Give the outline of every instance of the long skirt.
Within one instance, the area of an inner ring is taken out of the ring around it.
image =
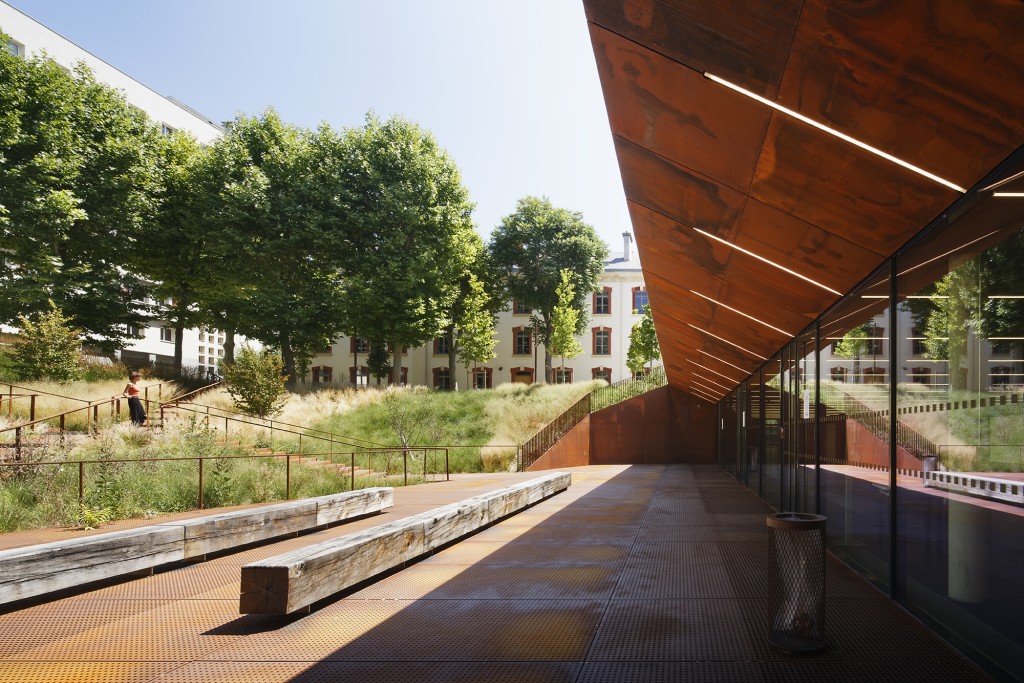
[[[141,401],[138,397],[128,397],[128,404],[131,422],[140,427],[146,420],[146,414]]]

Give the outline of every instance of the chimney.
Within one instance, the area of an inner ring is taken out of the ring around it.
[[[631,248],[632,238],[631,233],[627,231],[622,233],[624,250],[623,255],[623,261],[628,263],[631,259]]]

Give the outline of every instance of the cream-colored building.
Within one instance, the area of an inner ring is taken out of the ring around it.
[[[555,378],[561,382],[577,382],[600,378],[614,382],[631,376],[626,361],[630,330],[641,316],[635,313],[647,305],[647,294],[639,260],[629,232],[623,234],[622,252],[610,254],[600,279],[601,291],[591,295],[588,310],[590,320],[587,331],[578,338],[583,350],[575,359],[566,359],[564,375]],[[498,315],[495,328],[497,357],[478,367],[459,366],[454,378],[448,377],[448,353],[444,338],[403,354],[403,383],[445,389],[452,381],[459,387],[489,388],[505,383],[542,381],[544,369],[544,346],[533,343],[530,321],[531,311],[521,308],[513,300],[508,310]],[[328,349],[314,357],[305,381],[310,384],[343,387],[377,384],[366,368],[368,345],[363,341],[341,336]],[[556,374],[560,374],[561,358],[555,357],[552,361]]]

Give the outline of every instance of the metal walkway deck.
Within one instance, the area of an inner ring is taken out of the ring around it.
[[[984,677],[864,581],[833,561],[828,565],[828,649],[820,655],[795,658],[776,651],[765,642],[766,505],[716,467],[594,466],[574,469],[570,490],[305,616],[280,618],[238,615],[239,567],[253,560],[458,500],[532,475],[481,475],[395,490],[395,507],[387,514],[0,615],[0,681],[61,682],[240,682],[507,681],[622,682],[634,681],[815,682],[856,681],[985,681]]]

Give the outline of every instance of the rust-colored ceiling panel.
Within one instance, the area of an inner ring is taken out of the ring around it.
[[[652,299],[663,301],[663,306],[670,315],[679,319],[684,319],[702,329],[751,350],[762,356],[767,357],[764,349],[777,350],[791,335],[756,322],[754,320],[685,288],[680,289],[677,285],[655,275],[645,281]]]
[[[947,0],[925,3],[806,0],[777,102],[787,107],[959,185],[969,188],[1024,140],[1024,40],[1024,11],[1020,2],[980,2],[976,0]]]
[[[714,71],[723,77],[731,77],[746,83],[747,87],[763,95],[774,94],[781,82],[789,49],[800,14],[802,0],[777,0],[755,3],[744,0],[689,0],[685,3],[671,0],[584,0],[588,20],[624,37],[649,47],[699,72]]]
[[[689,356],[692,360],[704,363],[726,374],[748,374],[761,365],[763,361],[702,333],[685,320],[681,320],[673,316],[668,311],[655,316],[657,325],[666,329],[679,345],[697,351],[697,356]],[[659,342],[663,336],[659,333]],[[684,360],[684,357],[679,357],[678,360]]]
[[[846,292],[882,261],[880,256],[856,243],[833,234],[750,197],[747,202],[732,240],[735,244],[839,292]]]
[[[838,297],[740,251],[730,248],[645,207],[633,202],[628,202],[640,256],[645,272],[655,272],[683,287],[687,286],[707,296],[713,297],[745,312],[764,311],[785,321],[800,319],[800,323],[789,323],[778,327],[801,329]]]
[[[884,258],[901,246],[957,198],[958,193],[932,181],[791,118],[776,114],[772,119],[750,195],[780,210],[865,247]]]
[[[700,73],[591,23],[591,34],[612,130],[616,134],[661,156],[672,160],[728,186],[745,192],[750,185],[770,115],[764,106],[710,81]]]
[[[634,201],[691,227],[697,227],[716,233],[724,226],[731,226],[738,220],[745,198],[744,194],[676,164],[620,137],[615,136],[614,140],[627,199]]]
[[[996,0],[928,0],[918,3],[866,3],[847,0],[794,0],[752,3],[741,0],[584,0],[632,220],[670,384],[697,392],[694,376],[698,361],[731,388],[762,363],[722,340],[726,339],[765,358],[775,353],[786,338],[746,315],[790,333],[799,332],[961,196],[954,190],[702,77],[704,71],[720,77],[964,187],[971,185],[1024,141],[1024,11],[1019,3]],[[889,287],[885,272],[872,287],[832,311],[822,324],[838,334],[871,316]],[[931,270],[947,256],[938,249],[916,255],[923,282],[932,280]],[[993,223],[1003,228],[996,215],[977,220],[979,236]]]

